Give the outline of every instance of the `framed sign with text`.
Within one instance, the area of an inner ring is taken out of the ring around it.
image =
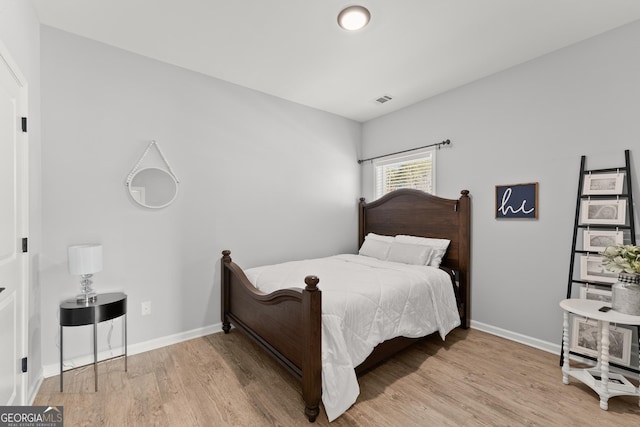
[[[538,219],[538,182],[528,183],[506,185],[496,185],[495,212],[496,218],[507,218],[534,219]]]

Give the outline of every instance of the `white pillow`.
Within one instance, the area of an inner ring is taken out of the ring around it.
[[[430,259],[425,264],[434,267],[439,267],[448,247],[451,241],[447,239],[429,238],[405,235],[398,235],[395,240],[402,243],[426,246],[433,249]]]
[[[364,241],[359,251],[359,255],[371,257],[381,260],[386,260],[391,245],[390,243],[377,240],[368,239]]]
[[[425,265],[431,257],[432,252],[432,248],[424,245],[418,245],[394,241],[391,245],[387,257],[387,261],[397,262],[414,265]]]
[[[369,233],[365,236],[365,240],[369,239],[382,241],[391,243],[391,242],[395,241],[394,236],[381,235],[373,233]]]
[[[386,260],[391,244],[395,238],[388,236],[378,235],[373,233],[368,233],[359,251],[359,255],[369,256],[381,260]]]

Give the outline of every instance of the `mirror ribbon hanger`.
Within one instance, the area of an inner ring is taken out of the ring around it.
[[[128,175],[125,184],[127,187],[131,181],[133,176],[139,169],[140,165],[152,147],[155,147],[165,164],[167,168],[167,172],[175,179],[176,183],[180,183],[178,179],[163,153],[158,144],[155,140],[152,140],[147,147],[140,158],[131,171]]]

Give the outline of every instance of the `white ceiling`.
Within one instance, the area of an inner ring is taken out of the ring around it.
[[[475,80],[630,22],[640,19],[640,0],[239,0],[33,0],[41,23],[133,52],[358,121],[366,121]],[[372,17],[369,27],[349,34],[337,26],[337,15],[343,7],[359,3],[369,9]],[[374,102],[383,94],[394,98],[383,105]]]

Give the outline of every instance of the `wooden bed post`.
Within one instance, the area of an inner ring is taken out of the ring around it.
[[[221,296],[222,294],[221,303],[221,312],[222,328],[225,334],[229,333],[230,329],[230,323],[226,315],[229,310],[229,288],[228,290],[229,283],[227,270],[224,265],[232,262],[230,255],[231,252],[228,250],[223,250],[222,253],[223,256],[221,260]]]
[[[306,286],[303,292],[302,301],[302,310],[303,316],[302,323],[305,329],[304,334],[303,359],[302,366],[302,389],[303,399],[305,403],[305,414],[308,418],[310,422],[314,422],[319,412],[322,385],[321,376],[322,371],[321,360],[321,293],[317,287],[319,280],[317,276],[307,276],[305,279]]]
[[[366,212],[365,208],[366,202],[364,197],[359,198],[359,213],[358,236],[358,248],[360,248],[364,242],[365,236]]]
[[[461,326],[465,329],[469,329],[471,320],[470,305],[470,270],[471,232],[470,228],[471,224],[471,204],[468,190],[462,190],[458,208],[460,217],[459,224],[459,252],[461,255],[459,261],[459,266],[458,270],[461,276],[459,279],[460,287],[459,292],[464,302],[463,313],[461,317]]]

